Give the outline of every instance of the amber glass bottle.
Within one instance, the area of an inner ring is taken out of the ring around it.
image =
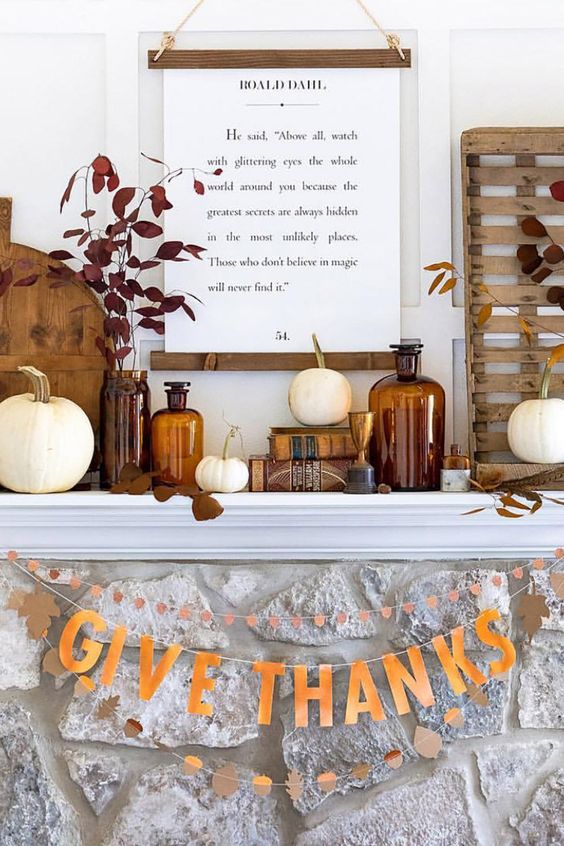
[[[196,410],[187,408],[187,398],[190,382],[165,382],[168,407],[158,411],[153,415],[151,427],[152,455],[153,470],[156,471],[155,484],[164,483],[178,485],[195,484],[195,473],[196,467],[203,456],[203,446],[204,424],[202,415]]]
[[[460,445],[456,444],[452,444],[450,450],[450,454],[445,456],[443,465],[443,469],[448,470],[470,470],[470,459],[462,453]]]
[[[392,345],[396,358],[396,373],[379,380],[371,389],[369,395],[369,409],[375,412],[374,428],[370,448],[371,462],[375,468],[377,482],[389,485],[393,490],[414,491],[439,490],[444,448],[444,424],[445,396],[443,388],[433,379],[418,375],[419,358],[423,346],[419,340],[405,340],[397,345]]]

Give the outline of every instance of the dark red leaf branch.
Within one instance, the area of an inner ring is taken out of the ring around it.
[[[197,317],[186,298],[198,299],[187,292],[166,296],[154,285],[144,286],[139,280],[140,275],[157,268],[165,261],[200,260],[205,248],[179,241],[166,241],[160,244],[152,258],[143,260],[134,252],[134,238],[150,240],[162,237],[163,226],[147,217],[160,218],[165,211],[173,208],[165,187],[174,179],[186,172],[192,173],[194,192],[201,196],[205,191],[204,181],[196,176],[196,169],[178,168],[174,170],[158,159],[142,154],[148,160],[164,167],[165,175],[147,189],[139,186],[121,186],[116,166],[107,155],[99,154],[91,163],[80,168],[72,174],[61,199],[61,211],[69,201],[78,184],[82,183],[84,205],[81,217],[85,224],[65,231],[65,239],[76,239],[75,252],[59,249],[50,253],[50,257],[58,262],[74,262],[73,268],[59,264],[49,266],[48,276],[53,279],[52,287],[59,287],[74,282],[85,284],[97,294],[106,316],[104,322],[104,337],[96,337],[96,345],[110,368],[123,367],[123,361],[131,353],[135,354],[135,328],[141,327],[164,335],[164,314],[181,310],[193,321]],[[96,195],[105,191],[112,195],[113,220],[99,228],[94,223],[97,213],[91,206],[90,192]],[[0,271],[0,295],[13,284],[21,287],[35,284],[35,274],[27,274],[14,283],[8,271]],[[199,171],[209,176],[221,176],[222,170],[218,168],[212,172]]]

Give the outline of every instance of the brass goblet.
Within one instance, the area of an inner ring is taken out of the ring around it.
[[[349,423],[353,442],[358,451],[357,459],[348,470],[347,483],[343,493],[356,494],[371,494],[375,492],[375,475],[373,466],[367,461],[366,454],[374,425],[375,412],[349,412]]]

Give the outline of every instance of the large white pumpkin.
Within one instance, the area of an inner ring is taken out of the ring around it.
[[[302,371],[295,376],[290,385],[288,395],[289,407],[296,420],[304,426],[327,426],[339,424],[345,420],[351,407],[352,393],[350,384],[344,375],[334,370],[325,367],[324,356],[319,346],[315,333],[313,340],[318,366]]]
[[[242,459],[235,457],[229,457],[229,447],[230,439],[234,437],[239,430],[235,427],[231,427],[225,441],[222,456],[209,455],[204,457],[196,467],[195,476],[196,483],[204,492],[233,493],[242,490],[247,484],[249,476],[248,466]]]
[[[545,366],[539,398],[523,401],[513,410],[508,423],[508,439],[510,448],[516,457],[525,462],[543,464],[553,464],[564,463],[564,399],[548,398],[551,371],[555,363],[564,357],[564,345],[559,345],[552,352]]]
[[[50,396],[48,377],[35,368],[27,366],[17,368],[29,377],[33,384],[34,392],[10,397],[0,403],[0,484],[13,491],[25,493],[49,493],[66,491],[76,485],[88,470],[94,451],[94,434],[89,419],[83,410],[69,399]]]

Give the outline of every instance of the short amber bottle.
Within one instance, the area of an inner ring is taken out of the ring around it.
[[[153,415],[151,427],[152,457],[152,465],[157,474],[154,480],[155,484],[163,483],[178,485],[195,484],[195,470],[203,455],[204,420],[201,414],[196,410],[187,408],[187,398],[190,382],[165,382],[168,407],[158,411]]]
[[[445,456],[443,465],[443,469],[448,470],[470,470],[470,461],[468,457],[462,453],[460,445],[456,444],[452,444],[450,450],[450,454]]]
[[[375,468],[377,482],[389,485],[393,490],[406,491],[426,491],[439,489],[444,450],[444,428],[445,396],[443,388],[433,379],[418,375],[419,359],[423,346],[419,340],[406,340],[394,346],[396,360],[396,373],[385,377],[374,384],[369,394],[369,410],[375,412],[374,426],[370,449],[371,462]]]

